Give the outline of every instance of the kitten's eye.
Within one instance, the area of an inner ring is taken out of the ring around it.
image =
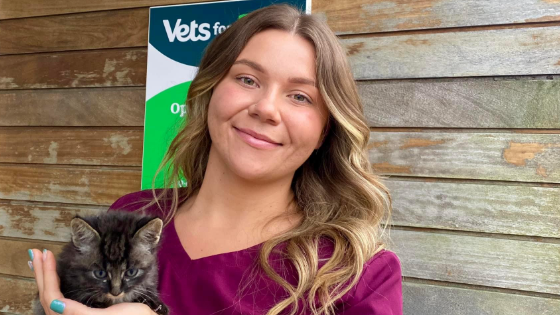
[[[93,276],[97,279],[103,280],[104,279],[107,277],[107,273],[103,270],[96,270],[92,272]]]
[[[134,268],[132,268],[128,269],[125,273],[125,276],[130,277],[135,277],[138,273],[138,269]]]

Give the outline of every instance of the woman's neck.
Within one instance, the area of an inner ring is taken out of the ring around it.
[[[292,227],[296,224],[299,217],[296,213],[293,204],[293,193],[291,189],[291,178],[271,181],[261,181],[257,182],[246,180],[229,171],[221,161],[216,161],[216,155],[210,154],[209,160],[204,179],[200,189],[179,211],[187,211],[190,219],[202,222],[208,227],[223,230],[261,231],[266,234],[276,234]],[[279,219],[267,227],[267,231],[262,230],[272,218],[285,214],[284,219]]]

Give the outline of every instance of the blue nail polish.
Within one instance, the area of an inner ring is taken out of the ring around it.
[[[34,272],[34,270],[33,266],[32,261],[28,261],[28,265],[32,272],[33,270]]]
[[[58,300],[53,300],[50,305],[50,309],[55,312],[59,314],[62,314],[64,310],[65,306],[66,305],[62,302]]]
[[[33,261],[34,257],[33,252],[31,249],[28,249],[28,253],[31,260]]]

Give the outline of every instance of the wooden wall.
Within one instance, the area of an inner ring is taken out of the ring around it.
[[[313,0],[313,11],[327,21],[346,47],[360,90],[371,129],[370,158],[375,169],[386,177],[395,199],[392,238],[403,265],[405,315],[560,314],[560,0],[395,0],[391,1],[361,0],[343,1]],[[76,213],[94,213],[106,209],[117,197],[140,188],[148,13],[149,6],[183,3],[188,1],[160,0],[115,1],[57,0],[0,0],[0,313],[29,314],[35,287],[26,263],[28,248],[48,248],[56,252],[68,237],[69,219]]]

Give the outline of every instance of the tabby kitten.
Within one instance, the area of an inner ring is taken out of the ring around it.
[[[76,216],[71,222],[71,240],[63,249],[57,260],[57,270],[60,280],[61,291],[65,298],[71,299],[95,308],[104,308],[122,302],[138,302],[146,304],[157,313],[163,315],[168,314],[168,309],[160,300],[157,293],[158,272],[157,267],[157,246],[159,242],[163,226],[162,220],[156,217],[121,211],[111,211],[94,217],[82,217]],[[37,297],[35,304],[34,315],[45,315],[44,311]]]

